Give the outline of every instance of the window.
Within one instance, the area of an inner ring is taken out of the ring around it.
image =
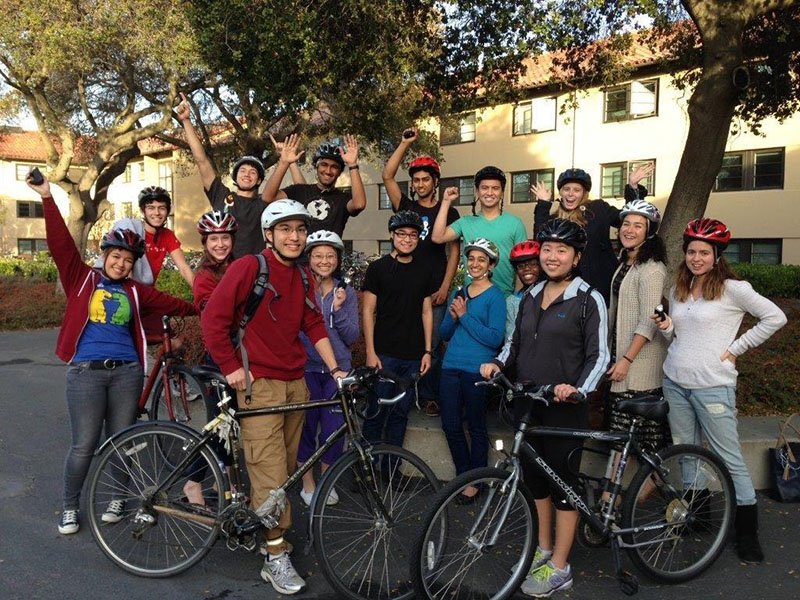
[[[540,170],[529,171],[512,174],[511,202],[515,203],[532,202],[532,196],[530,192],[530,187],[538,183],[544,183],[553,192],[554,169],[542,169]]]
[[[443,124],[440,133],[440,145],[446,145],[463,143],[468,142],[474,142],[476,138],[476,114],[472,112],[460,116],[456,125]]]
[[[165,189],[170,195],[173,201],[173,211],[174,209],[174,200],[173,179],[172,166],[171,162],[163,162],[158,164],[159,170],[159,186]]]
[[[116,205],[116,219],[129,218],[133,217],[133,202],[123,202]]]
[[[783,148],[770,149],[729,152],[724,155],[722,165],[715,183],[714,191],[735,191],[765,189],[783,189],[784,159],[785,153]]]
[[[44,165],[29,164],[17,163],[16,166],[15,176],[17,181],[25,181],[28,173],[35,167],[39,167],[41,171],[45,169]]]
[[[555,130],[556,126],[556,98],[538,98],[529,101],[517,104],[514,109],[513,120],[513,136]]]
[[[125,170],[123,176],[123,183],[130,183],[132,180],[132,166],[130,165],[126,165]]]
[[[624,190],[631,172],[635,170],[636,168],[650,163],[655,164],[654,158],[647,160],[640,160],[627,162],[613,163],[601,165],[601,198],[624,198]],[[640,181],[640,185],[644,186],[650,195],[654,194],[655,186],[655,170],[650,175]]]
[[[441,201],[445,188],[452,187],[459,187],[459,198],[457,204],[462,206],[466,205],[470,205],[475,201],[474,190],[474,177],[461,177],[459,178],[449,178],[441,179],[439,189],[439,197]]]
[[[649,117],[657,115],[658,97],[658,79],[642,81],[635,81],[628,84],[607,89],[604,94],[604,122],[611,122]]]
[[[388,195],[386,191],[385,185],[379,184],[378,188],[379,190],[379,209],[384,210],[392,210],[392,205]],[[403,182],[397,182],[403,194],[408,195],[409,191],[409,181]]]
[[[347,254],[352,254],[353,252],[353,241],[351,240],[343,240],[344,249],[344,253]]]
[[[775,264],[781,264],[782,258],[782,242],[778,239],[741,239],[737,240],[732,240],[728,247],[723,254],[729,262],[734,263]]]
[[[383,256],[389,254],[393,249],[392,245],[391,240],[379,240],[378,243],[378,251],[379,255]]]
[[[45,239],[18,239],[17,242],[18,250],[18,254],[32,254],[40,252],[47,251],[47,244]]]
[[[138,163],[138,181],[144,181],[145,179],[145,174],[144,163]]]
[[[41,201],[17,201],[17,218],[44,218],[43,205]]]

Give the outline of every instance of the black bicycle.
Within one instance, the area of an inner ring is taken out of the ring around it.
[[[232,410],[224,376],[208,369],[195,374],[215,383],[222,396],[219,415],[199,432],[176,422],[139,423],[111,437],[100,449],[89,480],[88,506],[91,531],[100,548],[116,565],[133,574],[149,577],[163,577],[178,574],[202,560],[221,533],[229,549],[243,548],[256,553],[261,545],[264,530],[274,528],[287,504],[286,494],[341,436],[347,436],[351,447],[326,472],[318,484],[310,509],[312,544],[326,578],[340,595],[354,599],[404,599],[413,596],[409,568],[413,541],[425,511],[441,487],[430,468],[415,454],[392,445],[370,445],[361,437],[356,416],[362,416],[369,392],[379,380],[404,384],[392,374],[372,368],[360,368],[338,381],[338,391],[330,400],[240,411]],[[239,420],[248,416],[281,413],[323,406],[339,407],[345,423],[258,508],[248,505],[239,475]],[[188,478],[201,483],[205,505],[190,504],[181,491]],[[208,443],[217,436],[232,456],[231,479]],[[112,502],[122,503],[122,518],[112,524],[102,519]],[[384,406],[399,402],[405,391],[394,398],[379,400]],[[340,501],[328,503],[335,488]]]
[[[472,470],[457,477],[442,489],[427,513],[412,558],[412,575],[417,597],[433,599],[484,598],[498,600],[509,598],[519,587],[529,572],[538,537],[538,524],[534,498],[522,480],[520,456],[537,465],[545,477],[565,495],[599,537],[610,542],[617,576],[623,592],[631,596],[639,589],[636,577],[621,568],[620,548],[624,548],[637,568],[655,581],[675,583],[692,579],[711,566],[723,550],[732,523],[735,506],[734,487],[728,470],[717,455],[697,445],[676,445],[654,454],[638,445],[636,433],[642,418],[664,420],[669,409],[665,400],[654,397],[619,402],[616,408],[633,416],[630,431],[621,432],[582,430],[531,426],[534,402],[549,403],[553,397],[552,386],[537,387],[511,383],[500,371],[489,381],[475,384],[499,386],[506,392],[503,402],[514,403],[517,417],[511,450],[496,466]],[[563,481],[524,438],[529,436],[564,437],[599,440],[623,447],[607,487],[611,499],[596,513],[578,492]],[[623,475],[631,457],[635,457],[640,466],[622,495]],[[461,493],[469,486],[480,489],[476,502],[464,504]],[[616,521],[614,506],[622,493],[621,524]]]

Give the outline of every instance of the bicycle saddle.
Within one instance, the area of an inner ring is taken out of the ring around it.
[[[198,378],[205,379],[225,379],[225,377],[218,368],[204,365],[199,365],[192,368],[192,374]]]
[[[624,399],[617,402],[615,408],[619,411],[630,415],[637,416],[656,421],[663,421],[666,417],[669,411],[669,406],[666,400],[657,396],[647,396],[638,398]]]

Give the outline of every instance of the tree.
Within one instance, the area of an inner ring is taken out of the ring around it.
[[[579,0],[540,2],[531,16],[534,35],[544,49],[559,51],[551,71],[553,82],[581,87],[610,85],[630,77],[632,67],[623,58],[634,42],[645,43],[661,55],[663,68],[674,74],[676,84],[692,90],[688,104],[689,130],[678,172],[673,185],[661,230],[667,244],[671,266],[674,270],[682,259],[679,242],[686,222],[703,215],[716,177],[720,170],[728,136],[735,118],[756,133],[760,122],[769,115],[783,121],[800,108],[800,8],[795,0]]]
[[[30,0],[6,0],[4,12],[15,17],[3,20],[0,30],[0,81],[7,87],[0,97],[0,107],[21,101],[36,121],[47,154],[48,178],[68,192],[70,205],[68,226],[79,248],[84,251],[90,228],[108,207],[107,190],[114,178],[123,173],[128,161],[139,155],[138,143],[170,127],[179,89],[192,89],[192,79],[203,81],[203,76],[194,66],[198,61],[191,32],[186,26],[181,5],[164,0],[118,0],[114,3],[51,0],[44,11],[41,3]]]

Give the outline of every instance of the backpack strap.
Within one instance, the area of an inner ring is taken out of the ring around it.
[[[585,324],[587,319],[588,309],[588,302],[590,298],[592,293],[596,288],[590,285],[583,299],[581,304],[580,321],[580,325],[582,334],[585,335]]]
[[[308,297],[308,292],[310,288],[307,271],[301,265],[297,265],[298,270],[299,268],[301,279],[303,284],[305,304],[315,312],[320,313],[320,307]]]
[[[252,382],[249,376],[249,361],[247,351],[243,341],[246,326],[255,313],[265,294],[268,289],[272,290],[274,295],[276,293],[269,281],[269,268],[267,260],[265,256],[259,253],[255,255],[259,266],[259,271],[254,283],[253,288],[246,302],[244,311],[239,323],[239,328],[237,336],[237,345],[241,353],[246,385],[245,396],[245,403],[250,405],[252,393]]]

